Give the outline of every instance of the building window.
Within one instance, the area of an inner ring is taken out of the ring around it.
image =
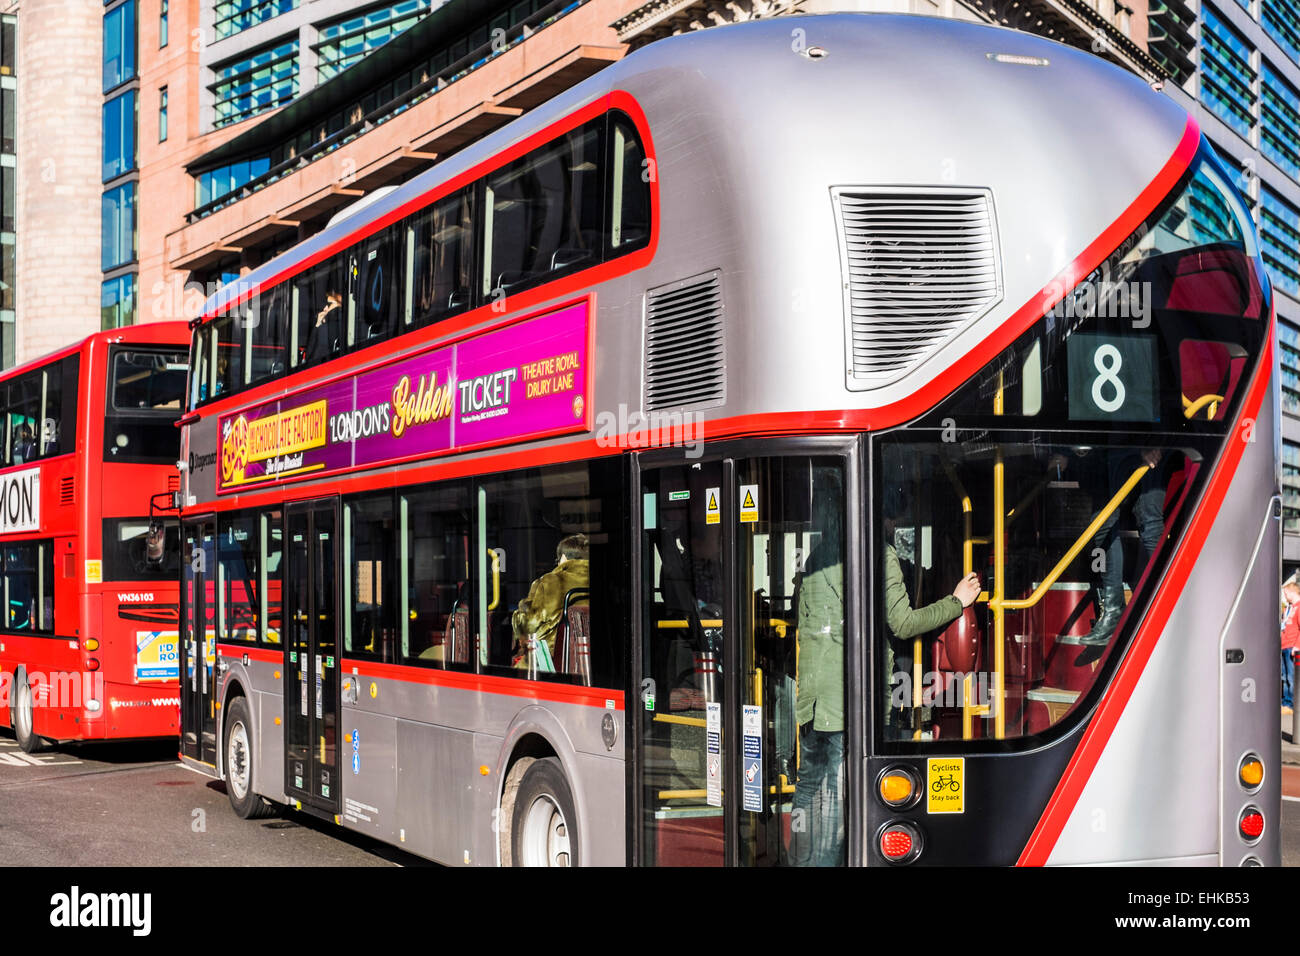
[[[241,188],[250,181],[266,173],[270,166],[270,158],[264,156],[225,165],[202,173],[196,178],[196,206],[201,207]]]
[[[1262,103],[1261,114],[1262,128],[1261,149],[1266,157],[1274,162],[1294,179],[1300,179],[1300,93],[1282,78],[1266,61],[1262,64],[1261,79]]]
[[[14,153],[16,149],[16,96],[15,79],[8,77],[0,77],[0,152],[9,153]]]
[[[229,64],[216,70],[216,83],[211,87],[215,97],[215,113],[214,128],[227,125],[276,107],[292,99],[298,91],[298,41],[294,40],[261,50],[250,57]]]
[[[1254,124],[1254,83],[1256,75],[1251,66],[1252,49],[1240,35],[1233,30],[1210,6],[1204,5],[1202,13],[1201,99],[1216,116],[1248,140]]]
[[[1284,321],[1278,321],[1280,367],[1282,378],[1282,390],[1281,403],[1284,410],[1293,414],[1300,415],[1300,330]]]
[[[1260,230],[1262,242],[1262,254],[1273,282],[1277,288],[1294,296],[1300,296],[1300,211],[1261,183],[1260,197],[1261,203]]]
[[[135,139],[136,117],[136,94],[134,90],[129,90],[121,95],[106,102],[103,107],[103,149],[102,180],[108,181],[136,168],[136,146]]]
[[[391,6],[378,8],[328,24],[321,28],[317,48],[318,60],[317,71],[318,81],[327,80],[417,23],[430,10],[430,0],[406,0]]]
[[[161,0],[159,19],[159,48],[166,47],[169,41],[168,19],[169,9],[169,0]]]
[[[159,114],[158,118],[159,142],[166,141],[168,133],[168,91],[166,87],[162,87],[159,92]]]
[[[1283,531],[1292,533],[1300,531],[1300,445],[1283,440],[1282,482],[1283,512]]]
[[[16,16],[6,15],[0,18],[0,75],[8,76],[15,74],[16,62],[16,33],[17,25]]]
[[[15,230],[16,220],[16,170],[14,166],[7,164],[0,165],[0,231],[11,232]]]
[[[114,189],[107,190],[102,196],[102,269],[108,270],[136,260],[136,183],[128,182]]]
[[[102,286],[101,305],[101,329],[105,330],[132,325],[135,321],[136,305],[136,274],[128,274],[105,281]]]
[[[104,90],[108,91],[135,77],[136,73],[136,15],[135,0],[128,0],[105,14],[103,32],[103,74]]]
[[[1265,31],[1293,61],[1300,63],[1300,9],[1296,5],[1295,0],[1262,0],[1260,18]]]
[[[15,256],[15,235],[11,232],[0,233],[0,311],[9,311],[15,309],[15,289],[16,279]]]
[[[297,8],[297,0],[221,0],[215,4],[215,19],[214,28],[217,39],[221,39]]]

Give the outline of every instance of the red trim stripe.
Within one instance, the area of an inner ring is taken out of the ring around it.
[[[1256,420],[1272,375],[1273,345],[1269,337],[1243,405],[1199,508],[1194,514],[1162,582],[1128,652],[1110,684],[1016,865],[1025,866],[1045,865],[1123,713],[1166,626],[1214,523],[1247,445],[1242,430],[1246,422]]]
[[[263,663],[279,664],[283,662],[284,655],[283,651],[238,644],[229,644],[219,643],[217,647],[217,654],[229,657],[241,657],[247,655],[251,661],[257,661]]]
[[[624,691],[516,678],[410,666],[344,658],[340,667],[352,669],[361,677],[375,678],[531,699],[582,705],[605,709],[608,701],[613,701],[615,710],[624,710]],[[283,664],[284,651],[222,643],[217,646],[218,655],[237,658],[247,655],[251,660],[273,664]]]
[[[445,687],[453,689],[588,706],[605,709],[608,702],[613,701],[613,710],[624,710],[624,694],[622,690],[607,689],[439,669],[414,667],[361,660],[345,659],[342,666],[355,669],[358,676]]]

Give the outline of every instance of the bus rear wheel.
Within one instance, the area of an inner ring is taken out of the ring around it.
[[[253,791],[253,753],[251,723],[246,697],[235,697],[228,706],[225,727],[225,772],[227,791],[234,812],[242,819],[256,819],[272,815],[276,808]]]
[[[512,825],[512,863],[517,866],[567,867],[578,865],[578,840],[577,819],[572,793],[559,761],[554,757],[535,760],[524,774],[514,801]]]
[[[34,733],[34,696],[27,678],[25,671],[20,671],[17,677],[11,714],[12,724],[18,746],[26,753],[34,753],[42,749],[45,740]]]

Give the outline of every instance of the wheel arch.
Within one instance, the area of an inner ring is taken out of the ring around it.
[[[546,708],[539,705],[529,705],[517,714],[503,740],[498,759],[496,797],[492,808],[496,819],[496,836],[497,864],[501,863],[501,833],[509,834],[510,821],[503,819],[503,800],[511,771],[525,758],[542,759],[552,756],[559,761],[573,798],[579,839],[578,852],[580,861],[590,859],[588,818],[590,811],[575,749],[571,739],[558,718]]]

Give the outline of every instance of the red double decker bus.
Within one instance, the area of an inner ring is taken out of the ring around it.
[[[0,724],[12,729],[22,750],[32,752],[47,742],[176,736],[178,729],[178,622],[179,540],[176,522],[159,514],[152,497],[170,498],[177,487],[178,419],[185,387],[187,324],[175,321],[105,332],[0,375]]]

